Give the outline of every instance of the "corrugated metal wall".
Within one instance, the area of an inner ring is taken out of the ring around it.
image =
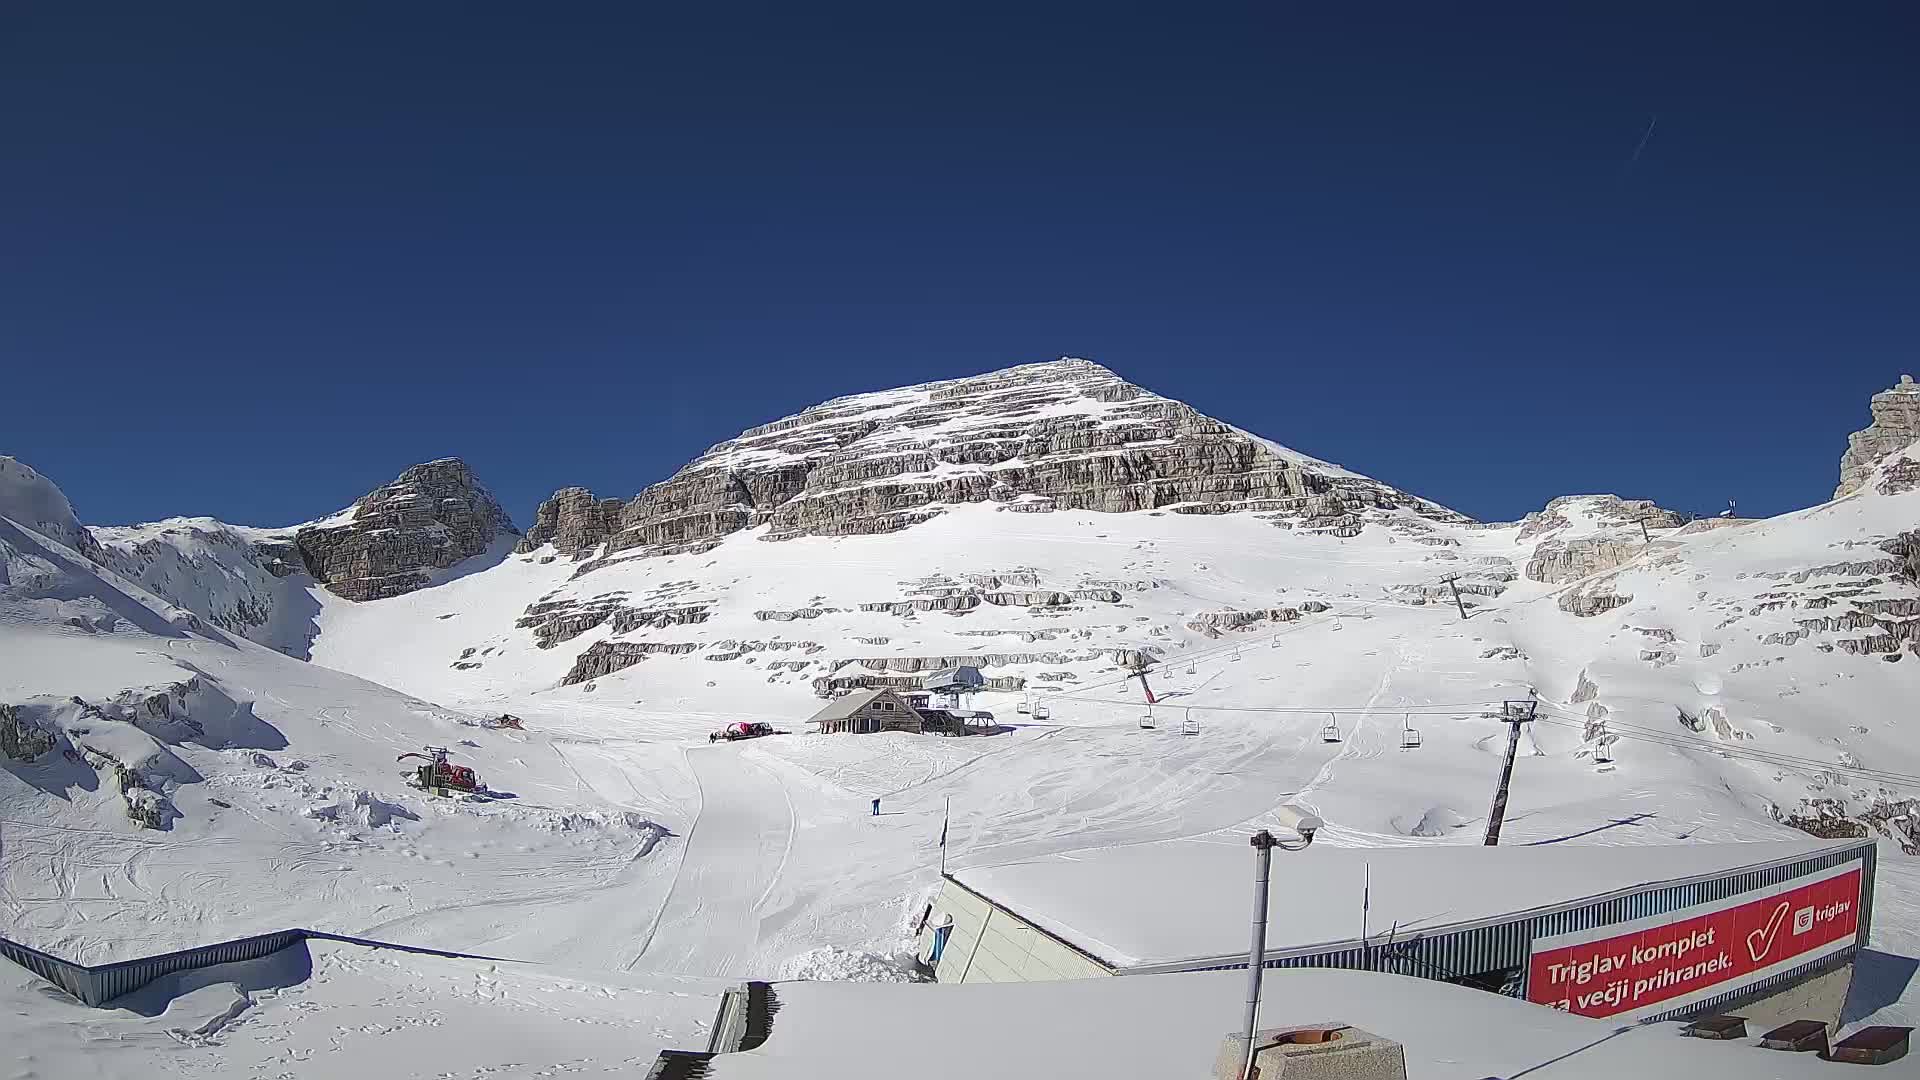
[[[220,964],[261,958],[306,939],[306,930],[284,930],[153,956],[95,966],[78,965],[0,937],[0,953],[95,1008],[168,974]]]
[[[94,966],[81,965],[0,937],[0,954],[54,984],[85,1003],[95,1008],[164,976],[182,971],[261,958],[309,939],[332,940],[369,947],[449,957],[513,962],[501,958],[458,953],[296,928],[276,931],[159,955]]]
[[[85,1001],[88,988],[92,985],[89,969],[81,966],[0,937],[0,954],[38,976],[58,986],[75,997]],[[95,1000],[88,1004],[99,1004]]]

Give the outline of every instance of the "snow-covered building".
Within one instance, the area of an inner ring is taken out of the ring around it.
[[[1836,1019],[1850,984],[1852,959],[1869,932],[1876,854],[1872,840],[1669,845],[1341,848],[1321,845],[1275,856],[1265,966],[1380,970],[1469,985],[1590,1016],[1665,1018],[1731,1008],[1796,990],[1791,1002],[1803,1015]],[[1244,845],[1190,840],[1112,848],[947,872],[921,928],[921,954],[942,982],[1007,982],[1246,968],[1252,859]]]
[[[910,1075],[920,1080],[959,1080],[1076,1077],[1154,1078],[1211,1076],[1224,1039],[1241,1021],[1245,975],[1216,972],[1162,974],[1154,977],[1013,984],[916,986],[842,982],[755,983],[728,996],[706,1051],[664,1053],[648,1075],[656,1080],[844,1077],[853,1080]],[[1404,1069],[1389,1076],[1462,1078],[1547,1075],[1572,1080],[1685,1076],[1692,1080],[1811,1079],[1835,1075],[1835,1066],[1813,1054],[1780,1052],[1757,1045],[1768,1028],[1749,1021],[1745,1038],[1722,1041],[1679,1037],[1680,1024],[1629,1025],[1543,1009],[1432,981],[1374,972],[1298,970],[1269,972],[1263,980],[1261,1031],[1340,1025],[1395,1042],[1403,1052]],[[1355,1070],[1340,1075],[1382,1075]]]
[[[820,733],[871,733],[883,731],[903,731],[919,733],[923,730],[923,721],[919,712],[904,698],[887,687],[850,692],[834,699],[806,721]]]

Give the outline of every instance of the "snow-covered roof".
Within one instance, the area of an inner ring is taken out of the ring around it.
[[[855,1080],[912,1075],[920,1080],[1062,1077],[1166,1078],[1208,1076],[1225,1034],[1239,1029],[1245,980],[1242,972],[1207,972],[1074,981],[909,985],[817,982],[774,984],[779,1006],[768,1040],[754,1050],[716,1055],[705,1067],[716,1080],[826,1076]],[[1466,1079],[1528,1075],[1551,1063],[1544,1075],[1567,1080],[1684,1076],[1694,1080],[1742,1080],[1762,1076],[1791,1080],[1830,1076],[1836,1068],[1809,1055],[1760,1050],[1755,1042],[1713,1042],[1677,1037],[1677,1023],[1622,1026],[1431,980],[1369,972],[1303,969],[1268,972],[1263,986],[1262,1029],[1339,1021],[1399,1042],[1405,1050],[1408,1076]]]
[[[808,723],[849,719],[862,708],[883,696],[892,693],[885,687],[872,689],[854,691],[831,700],[825,707],[809,718]]]
[[[963,665],[937,670],[925,676],[921,684],[929,690],[941,690],[949,688],[977,688],[984,685],[984,677],[977,666]]]
[[[1398,934],[1423,933],[1598,896],[1652,882],[1684,879],[1798,857],[1835,846],[1828,840],[1714,844],[1587,846],[1564,844],[1492,847],[1452,845],[1382,848],[1340,848],[1323,845],[1273,855],[1268,948],[1274,952],[1359,941],[1363,930],[1379,941],[1395,928]],[[1252,849],[1243,842],[1173,841],[1100,849],[994,866],[969,867],[950,873],[959,883],[1114,966],[1130,968],[1245,955],[1254,863]]]

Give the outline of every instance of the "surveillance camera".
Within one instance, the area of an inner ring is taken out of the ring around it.
[[[1309,842],[1317,831],[1324,826],[1324,822],[1317,816],[1292,804],[1288,804],[1280,807],[1276,816],[1283,827],[1290,829]]]

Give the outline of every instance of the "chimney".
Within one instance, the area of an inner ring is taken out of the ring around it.
[[[1251,1080],[1407,1080],[1403,1046],[1382,1036],[1337,1021],[1309,1025],[1261,1030],[1256,1036]],[[1247,1058],[1243,1034],[1235,1033],[1224,1038],[1214,1066],[1214,1080],[1242,1080],[1241,1072]]]

